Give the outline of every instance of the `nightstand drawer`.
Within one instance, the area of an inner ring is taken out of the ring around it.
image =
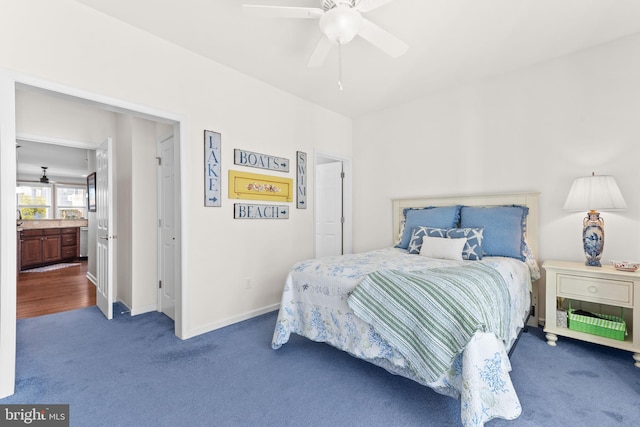
[[[633,282],[592,277],[564,274],[557,274],[557,296],[573,299],[577,299],[585,301],[629,307],[633,307]]]

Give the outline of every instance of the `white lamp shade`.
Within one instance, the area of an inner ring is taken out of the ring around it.
[[[627,206],[613,176],[593,176],[584,177],[575,179],[567,198],[564,207],[565,210],[615,210],[625,209]]]

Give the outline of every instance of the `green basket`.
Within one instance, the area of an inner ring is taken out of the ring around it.
[[[626,333],[626,323],[622,317],[596,313],[594,313],[602,318],[595,318],[588,316],[574,314],[575,310],[571,309],[571,304],[569,304],[568,317],[569,329],[594,335],[600,336],[617,340],[624,341]]]

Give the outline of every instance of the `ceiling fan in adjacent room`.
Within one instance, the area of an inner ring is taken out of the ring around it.
[[[244,11],[268,17],[303,19],[319,19],[319,27],[323,34],[322,38],[318,42],[307,63],[308,67],[316,67],[322,65],[331,48],[336,44],[340,46],[349,43],[358,35],[393,58],[403,55],[408,50],[408,45],[361,15],[365,13],[389,3],[394,0],[321,0],[321,8],[250,5],[244,5]]]
[[[46,174],[46,172],[48,168],[47,166],[41,166],[42,170],[42,174],[40,178],[40,183],[44,183],[48,184],[50,181]]]

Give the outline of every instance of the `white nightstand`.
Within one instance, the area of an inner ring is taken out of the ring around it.
[[[550,346],[555,346],[559,335],[630,351],[634,353],[635,366],[640,368],[640,272],[627,272],[619,271],[609,265],[594,267],[587,266],[583,263],[559,261],[547,261],[542,265],[546,272],[545,327],[547,342]],[[618,307],[632,310],[632,321],[627,323],[628,334],[624,341],[617,340],[572,330],[568,328],[557,325],[556,316],[557,299],[561,297],[573,301],[581,301]]]

